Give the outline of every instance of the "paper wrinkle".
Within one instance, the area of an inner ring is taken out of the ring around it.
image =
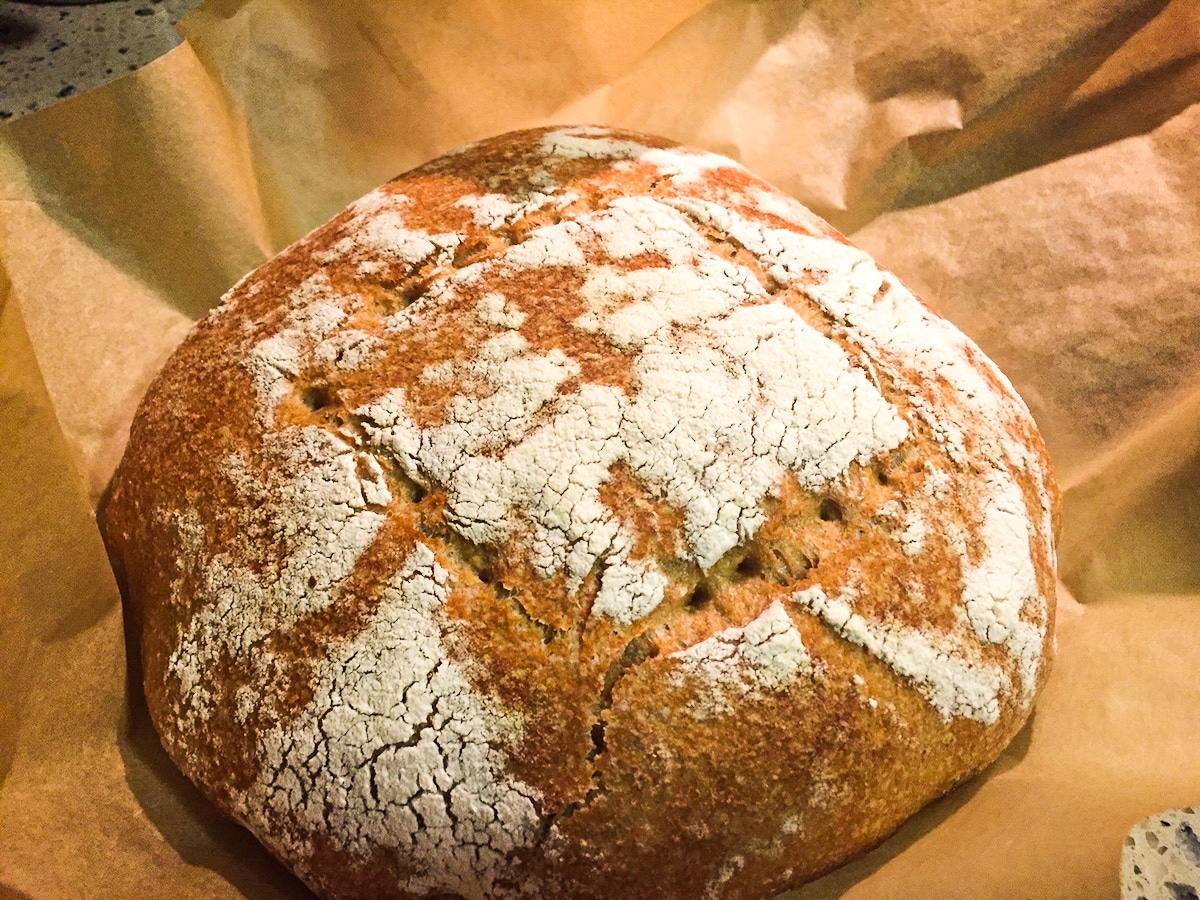
[[[1142,33],[1178,32],[1171,20],[1194,15],[1194,10],[1172,11],[1172,6],[1187,6],[1186,2],[1165,5],[1159,0],[1123,10],[1124,14],[1108,19],[1099,8],[1079,18],[1086,31],[1076,40],[1059,41],[1041,67],[1035,67],[991,103],[964,104],[967,114],[963,131],[918,137],[909,144],[921,167],[893,204],[902,208],[934,203],[1136,135],[1149,134],[1194,103],[1200,84],[1200,66],[1195,58],[1166,62],[1172,51],[1162,46],[1177,42],[1156,40],[1153,53],[1137,49],[1149,46]],[[1035,33],[1041,34],[1050,23],[1039,22]]]
[[[1041,425],[1066,487],[1061,563],[1065,599],[1057,622],[1059,658],[1032,725],[981,782],[918,814],[894,840],[795,897],[1113,895],[1120,842],[1134,821],[1200,797],[1195,758],[1200,577],[1196,564],[1200,487],[1200,182],[1196,180],[1200,110],[1200,41],[1193,0],[1118,3],[1072,0],[1049,14],[1038,0],[981,0],[952,8],[908,0],[886,3],[685,1],[637,6],[466,3],[444,8],[297,4],[288,0],[211,0],[182,23],[189,42],[143,71],[0,128],[0,281],[26,327],[0,321],[0,498],[0,658],[0,887],[34,896],[68,895],[102,883],[129,897],[169,888],[175,897],[300,896],[304,889],[244,850],[239,832],[201,817],[146,752],[124,742],[125,686],[109,568],[90,515],[115,464],[135,399],[189,324],[244,272],[385,179],[461,143],[518,127],[584,121],[638,128],[730,155],[832,220],[979,343],[1016,385]],[[74,864],[52,853],[58,845],[94,850]]]
[[[1089,76],[1071,95],[1070,104],[1074,105],[1110,92],[1119,91],[1127,84],[1162,73],[1169,67],[1197,59],[1200,55],[1200,20],[1193,5],[1187,0],[1174,0],[1165,5],[1149,22],[1136,31]]]

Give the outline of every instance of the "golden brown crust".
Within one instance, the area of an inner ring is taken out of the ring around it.
[[[729,161],[646,136],[587,127],[517,132],[462,149],[386,184],[240,282],[172,357],[140,408],[108,507],[107,538],[125,572],[152,716],[172,757],[210,796],[323,894],[348,897],[532,896],[761,897],[816,876],[880,841],[917,809],[988,765],[1022,725],[1047,671],[1053,632],[1055,489],[1046,452],[1025,407],[982,353],[821,221]]]

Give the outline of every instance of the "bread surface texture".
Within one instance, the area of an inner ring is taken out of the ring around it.
[[[818,876],[882,841],[919,808],[987,767],[1020,729],[1047,674],[1052,648],[1057,489],[1034,421],[1006,379],[972,342],[813,214],[726,158],[644,135],[592,127],[555,127],[504,135],[462,148],[385,184],[242,280],[192,332],[153,383],[136,417],[105,516],[106,538],[123,578],[151,716],[170,756],[219,808],[244,825],[320,894],[332,897],[490,897],[763,898]]]

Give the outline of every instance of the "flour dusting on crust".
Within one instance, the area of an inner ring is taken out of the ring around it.
[[[794,682],[812,674],[812,663],[799,632],[782,603],[776,600],[761,614],[742,628],[731,627],[672,656],[680,661],[680,667],[674,671],[672,680],[679,685],[689,676],[702,682],[705,688],[694,711],[699,718],[731,713],[739,703],[763,694],[785,689]]]
[[[224,467],[242,502],[252,509],[270,501],[287,530],[282,539],[287,551],[282,563],[265,574],[256,572],[234,553],[221,553],[210,559],[202,574],[202,591],[210,600],[190,622],[168,664],[170,673],[180,679],[182,700],[176,709],[184,731],[202,728],[212,712],[206,674],[225,654],[242,659],[256,659],[263,672],[270,663],[261,645],[266,636],[330,605],[336,588],[350,574],[363,550],[369,545],[385,518],[381,508],[392,499],[381,475],[369,481],[358,474],[359,454],[342,440],[321,428],[288,428],[265,436],[263,457],[277,468],[266,482],[249,470],[244,454],[233,454]],[[256,556],[252,548],[239,548],[250,560]]]
[[[852,465],[898,446],[908,434],[908,426],[843,350],[782,304],[761,304],[767,294],[752,273],[717,256],[678,212],[650,198],[614,201],[612,209],[533,231],[526,242],[483,266],[503,270],[526,268],[535,252],[538,267],[575,265],[585,276],[579,295],[590,310],[573,323],[582,331],[602,333],[616,349],[630,353],[639,390],[633,395],[603,385],[585,384],[564,397],[559,386],[580,374],[577,364],[557,351],[537,352],[515,331],[524,320],[492,316],[488,321],[510,329],[480,345],[477,363],[462,364],[493,389],[484,402],[457,397],[443,426],[422,429],[406,414],[407,394],[400,388],[354,411],[376,442],[394,456],[409,478],[446,487],[449,513],[465,537],[480,543],[499,544],[527,520],[534,528],[528,557],[545,578],[563,571],[575,586],[599,563],[609,584],[620,581],[640,597],[623,608],[650,611],[658,589],[644,562],[629,563],[618,512],[604,508],[599,493],[613,466],[622,462],[671,504],[684,510],[688,556],[705,569],[756,531],[763,517],[758,505],[790,469],[813,488],[836,480]],[[673,265],[624,271],[605,264],[584,264],[590,241],[618,259],[661,252]],[[607,592],[597,611],[613,609]],[[635,618],[622,611],[614,617],[627,624]]]
[[[851,643],[858,645],[915,683],[916,687],[946,721],[960,715],[989,725],[998,720],[1000,712],[1000,696],[1007,680],[1002,668],[966,651],[970,644],[960,633],[945,634],[867,618],[854,611],[852,591],[830,598],[819,585],[796,593],[790,600],[796,604],[813,612]]]
[[[538,829],[537,791],[506,776],[503,749],[520,739],[521,719],[473,689],[460,667],[448,658],[443,639],[448,574],[427,547],[419,543],[385,588],[373,619],[354,639],[333,644],[312,675],[312,699],[296,720],[261,733],[256,740],[262,765],[256,784],[232,797],[243,820],[284,822],[273,842],[285,858],[302,859],[313,851],[310,835],[318,831],[355,859],[366,861],[377,849],[403,848],[412,873],[407,888],[414,891],[453,891],[470,898],[491,897],[508,853],[531,842]],[[259,573],[219,555],[204,570],[204,590],[215,598],[192,621],[170,663],[187,703],[177,709],[184,733],[204,727],[214,711],[205,673],[226,656],[263,673],[263,682],[243,685],[236,694],[239,719],[266,703],[274,657],[266,639],[327,608],[378,531],[391,498],[382,478],[363,478],[359,470],[373,471],[349,445],[319,428],[285,429],[266,440],[283,478],[268,492],[290,531],[282,564]],[[251,505],[264,491],[241,455],[227,460],[227,475]]]
[[[942,447],[950,468],[932,468],[925,493],[892,529],[905,557],[919,561],[945,502],[963,502],[950,472],[976,458],[985,465],[986,507],[971,541],[957,540],[967,630],[920,636],[914,631],[851,635],[917,684],[940,712],[991,721],[999,714],[995,671],[979,677],[978,645],[1003,645],[1018,666],[1017,690],[1028,699],[1036,686],[1048,614],[1039,592],[1030,547],[1035,536],[1049,548],[1051,505],[1039,465],[1012,434],[1028,412],[993,385],[1007,383],[953,328],[928,311],[863,252],[810,229],[811,219],[799,205],[759,185],[729,196],[747,209],[698,195],[707,173],[739,167],[702,151],[651,147],[589,127],[545,132],[540,149],[558,161],[607,160],[615,167],[649,166],[676,188],[672,196],[616,196],[598,208],[532,228],[518,241],[454,273],[449,258],[463,237],[409,224],[412,200],[378,193],[357,203],[345,236],[321,258],[332,262],[347,254],[374,266],[393,259],[447,273],[416,303],[388,320],[393,331],[405,331],[481,284],[499,284],[530,270],[570,272],[584,311],[570,322],[581,334],[600,336],[631,368],[630,388],[581,380],[582,363],[561,349],[532,345],[524,330],[531,313],[502,290],[488,290],[473,303],[475,316],[490,332],[475,349],[427,366],[420,375],[425,384],[477,386],[451,399],[441,424],[421,425],[410,414],[409,389],[397,386],[352,411],[371,443],[417,484],[446,490],[448,520],[466,539],[484,546],[516,545],[539,576],[564,575],[571,591],[598,573],[592,612],[627,628],[659,609],[669,582],[655,559],[638,557],[630,524],[601,497],[614,466],[624,465],[649,493],[683,512],[682,556],[705,571],[756,534],[765,519],[762,505],[788,474],[813,493],[837,485],[850,469],[902,447],[919,421]],[[277,402],[283,380],[326,346],[345,316],[312,289],[312,302],[292,313],[288,326],[250,352],[262,404]],[[550,190],[466,195],[455,202],[476,226],[494,229],[577,198]],[[772,295],[794,287],[835,325],[827,334]],[[717,251],[712,230],[753,254],[759,273]],[[1016,472],[1028,474],[1039,493],[1040,515],[1030,520]],[[904,415],[881,391],[879,369],[907,404]],[[947,661],[939,672],[917,671],[913,659],[932,654]],[[829,623],[833,601],[807,605]],[[931,401],[930,384],[949,386],[943,400]]]
[[[539,832],[538,791],[505,775],[506,757],[500,748],[511,747],[520,736],[521,720],[475,690],[443,648],[441,608],[445,601],[448,575],[426,546],[419,544],[384,590],[378,611],[366,629],[352,641],[335,645],[316,671],[313,700],[295,723],[260,737],[264,766],[258,782],[240,800],[248,817],[296,817],[304,828],[294,840],[305,842],[310,831],[320,831],[338,848],[365,862],[375,850],[402,851],[412,874],[400,887],[413,892],[452,892],[473,900],[497,896],[497,878],[506,873],[508,853],[531,844]],[[285,846],[288,858],[303,857],[311,846]]]

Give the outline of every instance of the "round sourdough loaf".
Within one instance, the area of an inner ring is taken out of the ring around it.
[[[515,132],[466,147],[390,181],[241,281],[175,352],[140,407],[106,513],[107,538],[126,582],[150,712],[170,756],[209,796],[319,892],[332,897],[763,897],[817,876],[881,841],[913,812],[992,762],[1028,717],[1052,648],[1056,490],[1035,423],[1004,377],[971,342],[812,213],[727,159],[651,137],[587,126]]]

